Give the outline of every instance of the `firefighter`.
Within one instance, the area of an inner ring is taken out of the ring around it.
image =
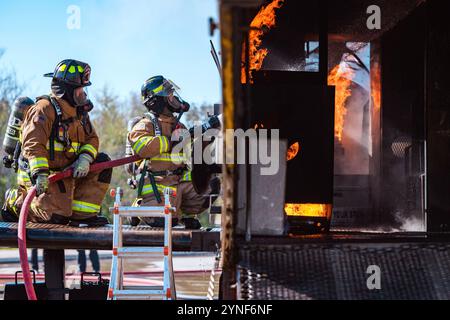
[[[108,223],[107,219],[99,215],[102,202],[111,181],[112,169],[108,169],[98,173],[89,173],[91,164],[111,160],[106,154],[98,153],[99,145],[99,139],[88,115],[93,106],[87,95],[86,87],[91,85],[90,79],[91,69],[89,65],[79,61],[68,59],[59,63],[54,72],[43,76],[52,78],[51,95],[37,98],[37,102],[27,112],[23,123],[21,140],[22,146],[22,152],[19,161],[18,181],[22,198],[33,184],[36,188],[36,197],[31,204],[29,218],[32,222],[41,222],[46,223],[97,226],[101,226]],[[69,167],[73,167],[73,176],[53,184],[49,184],[49,175],[64,170]]]
[[[141,92],[142,101],[148,111],[144,117],[138,118],[132,126],[128,136],[128,142],[134,153],[145,159],[140,165],[140,172],[141,176],[138,189],[138,198],[142,198],[141,206],[164,206],[164,189],[168,187],[176,192],[176,196],[171,196],[170,202],[176,209],[172,225],[176,225],[179,221],[189,229],[200,229],[202,224],[194,217],[208,207],[209,203],[205,196],[196,193],[192,184],[191,173],[185,164],[185,155],[181,153],[172,153],[172,135],[175,129],[186,128],[178,121],[180,116],[176,117],[175,113],[181,114],[189,110],[189,104],[185,102],[179,97],[176,85],[162,76],[156,76],[147,80],[142,87]],[[164,227],[164,218],[143,218],[144,222],[153,227]]]

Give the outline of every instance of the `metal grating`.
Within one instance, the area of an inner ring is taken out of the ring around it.
[[[450,299],[450,243],[395,244],[395,243],[366,244],[315,244],[293,245],[258,245],[244,246],[240,248],[240,262],[238,267],[239,283],[238,298],[248,300],[315,300],[319,299],[334,300],[393,300],[422,299],[426,300],[439,299]],[[369,265],[378,265],[381,270],[381,290],[368,290],[366,281],[370,275],[366,273]]]

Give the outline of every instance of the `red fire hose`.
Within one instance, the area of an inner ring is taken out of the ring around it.
[[[36,295],[31,277],[27,254],[26,235],[26,225],[29,208],[36,194],[35,186],[29,190],[29,191],[21,209],[18,230],[18,244],[21,267],[23,274],[24,283],[27,295],[29,300],[37,300]],[[111,161],[93,164],[90,169],[90,172],[97,172],[131,163],[141,159],[138,155]],[[53,183],[69,177],[73,175],[73,169],[71,168],[63,172],[49,176],[49,183]]]

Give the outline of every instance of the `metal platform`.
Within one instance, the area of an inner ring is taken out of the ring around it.
[[[113,233],[112,226],[108,226],[97,228],[81,228],[59,225],[27,223],[27,247],[32,248],[57,249],[87,249],[112,250],[112,237]],[[173,249],[176,251],[207,251],[216,252],[217,248],[215,244],[220,245],[220,229],[212,229],[208,231],[202,230],[196,230],[176,229],[173,230]],[[164,238],[164,234],[163,229],[157,229],[146,226],[130,227],[132,226],[124,226],[124,245],[129,246],[162,246]],[[10,223],[0,222],[0,247],[17,247],[17,223]]]
[[[97,228],[80,228],[60,225],[27,223],[27,248],[44,248],[45,283],[48,289],[48,300],[64,300],[65,289],[65,260],[64,249],[89,249],[108,250],[112,249],[113,230],[111,225]],[[173,251],[207,251],[216,252],[220,241],[220,229],[199,230],[174,229],[172,234],[173,246]],[[161,247],[164,243],[164,229],[157,229],[146,226],[133,227],[124,225],[123,238],[124,246],[143,247]],[[0,247],[18,247],[17,237],[18,223],[0,222]]]
[[[238,268],[239,286],[238,294],[240,299],[257,300],[281,299],[286,300],[303,300],[334,299],[353,300],[368,299],[372,300],[397,299],[450,299],[450,235],[436,235],[432,237],[422,234],[366,234],[358,233],[350,234],[341,233],[322,236],[307,236],[294,238],[252,239],[252,244],[246,244],[242,239],[239,244],[239,264]],[[368,290],[367,279],[371,276],[366,271],[372,264],[380,267],[381,290]]]

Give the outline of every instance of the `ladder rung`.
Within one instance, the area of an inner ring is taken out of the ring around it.
[[[146,217],[151,218],[153,217],[158,218],[162,218],[166,217],[165,211],[165,207],[119,207],[119,215],[122,217]],[[110,209],[111,213],[114,213],[115,209],[116,208],[112,208]],[[170,209],[172,212],[176,210],[172,206]]]
[[[154,289],[156,290],[115,290],[113,294],[114,298],[118,298],[130,296],[140,297],[147,296],[152,296],[156,295],[163,296],[166,294],[163,289],[158,290]]]
[[[128,301],[138,301],[159,300],[164,300],[164,296],[162,295],[156,295],[138,296],[129,295],[125,296],[120,296],[115,298],[115,300]]]
[[[113,257],[111,267],[111,281],[108,290],[108,300],[141,300],[172,299],[176,297],[173,279],[172,251],[171,247],[172,243],[171,232],[172,234],[171,220],[172,214],[176,212],[176,208],[172,207],[168,197],[165,198],[164,206],[151,206],[139,207],[121,206],[121,188],[115,195],[115,201],[114,208],[110,208],[110,212],[114,214],[113,237]],[[164,246],[158,247],[125,247],[122,245],[123,229],[122,217],[159,218],[163,218],[166,224],[166,228],[164,228]],[[121,258],[149,257],[156,256],[164,262],[163,279],[159,286],[124,286],[123,260]]]
[[[126,247],[124,248],[118,248],[117,251],[117,256],[122,258],[125,257],[142,257],[158,255],[163,255],[164,253],[164,247]]]
[[[123,289],[120,290],[126,291],[135,290],[135,291],[152,290],[160,290],[162,291],[164,289],[163,286],[159,285],[161,286],[123,286]]]

